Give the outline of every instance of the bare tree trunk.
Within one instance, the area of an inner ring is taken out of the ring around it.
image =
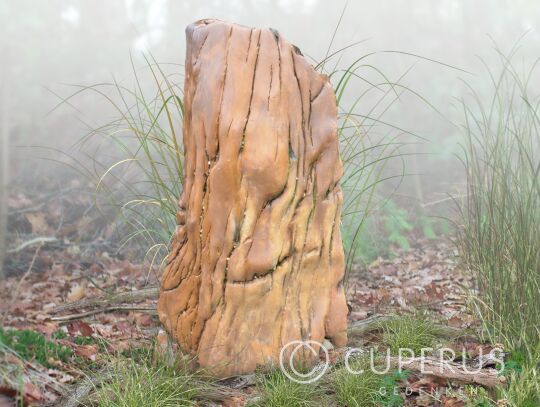
[[[258,365],[277,364],[281,348],[292,340],[310,340],[321,342],[326,338],[338,346],[346,345],[346,303],[342,281],[344,276],[344,256],[340,230],[341,190],[338,183],[343,171],[338,149],[336,99],[328,78],[315,72],[298,49],[270,29],[255,29],[214,20],[202,20],[187,27],[187,49],[184,97],[185,109],[184,127],[185,181],[177,215],[178,225],[161,288],[158,310],[160,320],[184,350],[197,356],[201,365],[223,375],[253,372]],[[314,360],[313,354],[307,351],[297,356],[305,362]]]

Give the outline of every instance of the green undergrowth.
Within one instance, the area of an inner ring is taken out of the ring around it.
[[[328,373],[328,378],[312,383],[298,383],[291,380],[279,369],[273,370],[265,374],[259,374],[257,381],[257,397],[248,406],[283,407],[332,406],[337,405],[347,407],[377,407],[381,406],[388,407],[403,406],[403,399],[396,390],[400,386],[400,381],[406,379],[408,375],[408,371],[398,372],[389,372],[385,374],[380,374],[373,372],[367,359],[356,359],[350,363],[351,372],[344,367],[337,367]]]
[[[374,210],[371,216],[364,221],[362,238],[355,242],[356,252],[356,261],[366,266],[378,258],[395,258],[395,249],[411,250],[411,239],[435,239],[441,236],[447,236],[450,230],[448,221],[441,218],[431,217],[426,214],[418,214],[414,215],[407,209],[398,205],[393,199],[387,199]],[[346,228],[343,237],[346,247],[351,238],[350,234],[353,230]]]
[[[422,349],[431,348],[434,346],[436,340],[441,334],[440,330],[434,321],[424,316],[418,315],[403,315],[394,317],[386,321],[381,322],[380,327],[382,334],[381,342],[389,349],[392,354],[398,354],[400,349],[406,349],[412,351],[416,357],[421,356]]]
[[[55,367],[55,361],[59,361],[65,363],[69,361],[73,355],[72,349],[68,347],[46,339],[44,335],[38,332],[31,330],[22,330],[0,327],[0,346],[10,349],[23,359],[32,362],[36,362],[46,367],[50,368]]]
[[[486,389],[482,387],[473,385],[467,385],[462,389],[458,390],[451,388],[447,389],[446,396],[452,397],[458,400],[462,403],[467,407],[495,407],[495,403]]]
[[[369,357],[363,355],[359,357],[352,356],[349,360],[348,366],[343,362],[339,362],[331,366],[321,379],[312,383],[300,383],[293,381],[278,368],[265,373],[257,374],[257,391],[255,400],[251,402],[250,406],[291,407],[316,406],[373,407],[396,407],[404,405],[404,399],[399,389],[403,386],[403,382],[409,375],[409,371],[393,371],[384,363],[384,355],[378,353]],[[369,358],[373,356],[373,363]],[[299,377],[295,374],[291,373],[295,377]]]
[[[462,210],[465,227],[460,238],[460,246],[464,261],[476,278],[478,292],[473,295],[474,310],[481,319],[492,342],[503,342],[511,349],[520,349],[532,356],[540,339],[540,205],[540,94],[529,84],[537,75],[536,66],[528,67],[515,66],[512,60],[516,52],[514,48],[508,56],[499,53],[501,67],[499,72],[488,71],[494,83],[490,102],[485,104],[471,86],[471,99],[463,102],[465,118],[465,163],[468,179],[468,198]]]
[[[259,394],[259,398],[249,404],[250,406],[265,407],[312,407],[328,405],[328,400],[322,388],[312,383],[297,383],[291,380],[279,369],[275,369],[265,374],[259,374],[257,380],[257,387]]]
[[[93,379],[94,389],[87,398],[81,401],[85,407],[125,407],[146,406],[150,407],[165,406],[189,406],[200,405],[201,400],[206,400],[212,385],[208,378],[200,371],[195,369],[190,361],[181,358],[173,359],[158,351],[155,345],[131,348],[122,352],[102,354],[102,360],[99,374],[96,378],[95,372],[89,372],[88,376]]]
[[[369,357],[351,357],[348,371],[343,362],[332,365],[320,381],[305,384],[292,381],[279,368],[257,374],[255,391],[247,393],[250,406],[281,407],[338,406],[365,407],[375,406],[396,407],[404,405],[403,386],[409,375],[408,371],[385,371],[384,352],[373,355],[375,370],[371,369]],[[198,405],[211,394],[215,381],[194,371],[187,364],[171,365],[156,357],[152,348],[140,348],[112,357],[107,365],[114,374],[98,384],[87,406],[180,405]],[[490,393],[481,387],[471,385],[460,388],[449,387],[445,394],[455,398],[470,407],[488,407],[497,405],[495,400],[503,400],[513,407],[530,407],[538,405],[539,386],[537,369],[532,369],[523,356],[515,353],[507,360],[505,369],[502,373],[508,380],[508,386]],[[423,348],[432,346],[439,333],[436,329],[430,328],[427,322],[414,316],[405,316],[384,323],[380,327],[388,333],[381,341],[388,347],[396,346],[413,349],[419,352]]]
[[[529,354],[519,350],[511,351],[505,363],[502,373],[508,380],[508,386],[497,388],[497,395],[499,400],[505,400],[510,407],[530,407],[540,405],[540,344],[536,344],[538,345],[531,358]]]
[[[186,370],[179,369],[175,367],[168,367],[163,364],[157,365],[149,363],[141,363],[131,359],[122,359],[114,362],[110,367],[113,373],[105,380],[99,382],[88,406],[111,407],[134,407],[145,406],[149,407],[168,406],[192,406],[197,405],[197,398],[202,392],[198,385],[194,384],[193,375]]]
[[[189,406],[220,399],[219,384],[210,376],[196,370],[193,363],[182,359],[173,360],[156,352],[155,346],[145,346],[114,353],[107,353],[107,346],[90,337],[72,338],[81,345],[95,345],[101,347],[99,361],[94,368],[84,369],[89,377],[94,378],[94,389],[87,399],[81,401],[85,407],[124,407],[145,405],[152,406]],[[403,381],[409,376],[407,371],[402,372],[389,370],[384,360],[385,353],[381,351],[373,354],[375,371],[371,369],[369,357],[351,357],[349,366],[353,372],[348,371],[344,363],[339,361],[331,366],[322,379],[314,383],[303,384],[292,381],[279,369],[257,374],[255,391],[246,393],[251,406],[287,407],[330,406],[372,406],[395,407],[403,405]],[[507,401],[509,406],[528,407],[539,405],[538,356],[532,364],[526,353],[515,351],[508,355],[502,374],[508,379],[508,387],[496,389],[496,395],[474,385],[454,390],[449,388],[447,395],[462,401],[466,406],[483,407],[496,405],[492,398]],[[399,315],[382,322],[375,329],[381,333],[380,344],[389,349],[391,355],[397,355],[400,348],[410,349],[419,357],[423,348],[437,347],[437,339],[444,335],[427,315]],[[32,331],[4,330],[0,331],[0,349],[15,349],[24,359],[48,365],[44,361],[53,359],[78,364],[71,351],[63,353],[54,340],[64,338],[66,334],[62,331],[55,333],[50,341],[46,341],[42,335]],[[404,357],[412,356],[405,352]]]
[[[490,100],[480,97],[479,93],[470,85],[471,97],[463,101],[464,123],[464,164],[467,172],[468,196],[461,208],[464,226],[459,239],[460,251],[464,262],[476,279],[475,289],[471,294],[472,309],[483,324],[483,335],[490,343],[503,343],[510,355],[504,374],[509,380],[508,387],[499,389],[498,396],[512,406],[526,407],[540,405],[539,357],[540,327],[540,206],[540,95],[537,90],[537,64],[531,67],[516,65],[518,45],[507,56],[498,50],[500,65],[499,71],[487,70],[492,82]]]
[[[497,390],[498,398],[506,400],[510,407],[533,407],[540,406],[540,370],[538,365],[534,366],[527,364],[520,372],[514,371],[507,376],[510,384],[506,387],[502,387]]]
[[[344,367],[339,369],[333,374],[332,381],[332,385],[338,405],[348,407],[394,407],[401,406],[405,403],[402,397],[396,390],[399,386],[399,382],[406,379],[409,376],[407,371],[400,372],[396,371],[385,374],[379,374],[372,369],[369,358],[357,358],[349,364],[350,370]]]

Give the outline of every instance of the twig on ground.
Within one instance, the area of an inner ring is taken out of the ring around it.
[[[369,332],[379,329],[381,323],[393,319],[396,315],[385,315],[375,314],[363,320],[357,321],[350,324],[348,328],[348,333],[353,336],[361,336]]]
[[[88,299],[86,299],[79,301],[60,305],[51,311],[52,314],[57,314],[62,312],[86,308],[92,308],[96,307],[107,308],[114,304],[129,303],[134,303],[148,299],[157,299],[160,290],[156,287],[150,287],[144,289],[118,293],[103,297]]]
[[[233,376],[219,380],[219,384],[220,384],[229,388],[235,389],[239,390],[253,385],[256,383],[256,374],[248,374],[244,375]]]
[[[112,306],[110,307],[100,308],[93,310],[85,312],[63,316],[55,317],[50,318],[52,321],[61,322],[65,322],[84,318],[102,313],[122,311],[140,311],[147,312],[154,315],[157,315],[157,311],[155,306],[146,307],[128,306]]]
[[[489,388],[493,388],[506,384],[506,378],[499,375],[497,369],[482,369],[466,367],[458,363],[427,357],[421,358],[405,359],[401,360],[396,357],[390,357],[390,364],[396,368],[417,371],[425,375],[437,377],[444,379],[457,381],[470,384],[477,384]]]
[[[17,253],[23,250],[28,247],[38,244],[41,246],[46,243],[56,242],[58,238],[54,237],[36,237],[21,244],[15,248],[7,251],[7,254],[12,254]]]

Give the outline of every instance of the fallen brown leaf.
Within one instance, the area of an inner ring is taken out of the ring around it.
[[[46,234],[50,232],[50,228],[46,220],[45,214],[41,212],[35,213],[29,213],[25,216],[28,221],[31,225],[32,233],[37,234]]]
[[[91,336],[94,332],[94,330],[90,325],[83,321],[74,321],[67,325],[67,327],[68,333],[72,336]]]
[[[74,350],[76,355],[84,357],[92,361],[95,361],[97,357],[98,352],[98,348],[97,345],[77,345]]]
[[[71,288],[66,298],[68,302],[73,302],[78,301],[85,297],[86,293],[86,288],[84,285],[80,284],[74,284]]]

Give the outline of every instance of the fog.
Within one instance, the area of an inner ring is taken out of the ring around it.
[[[423,142],[413,150],[419,156],[407,161],[406,173],[413,173],[421,180],[416,182],[416,198],[427,201],[442,193],[459,189],[460,176],[459,161],[452,155],[458,151],[460,110],[456,103],[468,90],[463,80],[481,89],[490,83],[481,59],[489,65],[497,61],[496,45],[504,54],[523,36],[516,58],[525,65],[533,63],[540,50],[540,2],[531,0],[438,0],[399,0],[359,1],[285,0],[214,0],[210,1],[162,0],[131,0],[121,1],[85,0],[13,1],[3,0],[0,4],[2,35],[0,39],[1,65],[1,91],[0,108],[3,138],[9,140],[9,183],[23,188],[41,177],[61,180],[69,168],[43,159],[61,157],[60,153],[51,154],[52,148],[67,152],[90,128],[113,119],[118,112],[96,95],[84,93],[64,103],[60,102],[83,86],[115,80],[123,84],[133,83],[133,70],[145,65],[144,55],[150,55],[174,74],[181,86],[185,45],[184,29],[190,23],[202,18],[212,17],[251,26],[275,28],[314,61],[321,61],[328,53],[360,41],[330,63],[345,67],[360,56],[372,53],[368,63],[384,73],[390,81],[398,81],[414,92],[406,92],[385,112],[385,120],[422,137]],[[348,89],[347,98],[354,98],[364,84],[358,81]],[[400,192],[405,196],[415,183],[405,183]],[[366,111],[371,100],[367,97],[364,103]],[[428,199],[425,190],[436,194]]]

